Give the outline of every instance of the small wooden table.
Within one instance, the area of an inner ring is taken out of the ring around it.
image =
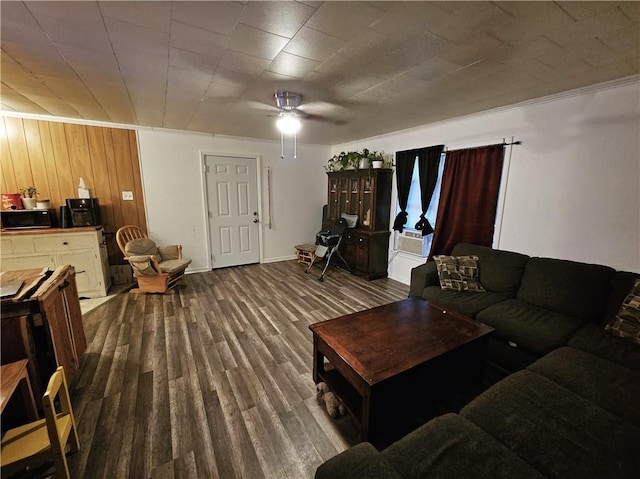
[[[486,349],[486,340],[493,329],[453,311],[446,311],[419,298],[410,298],[405,300],[310,325],[313,335],[314,351],[313,376],[316,383],[324,381],[343,402],[346,408],[360,424],[361,441],[370,441],[374,434],[374,425],[384,411],[376,411],[380,406],[377,397],[391,395],[412,381],[428,382],[434,371],[445,369],[447,374],[463,369],[472,370],[481,377]],[[334,369],[325,368],[324,357],[330,362]]]
[[[7,404],[17,388],[20,387],[29,419],[33,421],[38,420],[38,415],[37,408],[27,370],[28,360],[25,359],[0,366],[0,412],[3,412]]]
[[[308,243],[295,246],[296,252],[297,262],[307,265],[313,264],[316,259],[315,253],[316,249],[316,245],[313,243]]]

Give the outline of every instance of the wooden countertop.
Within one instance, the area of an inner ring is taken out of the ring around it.
[[[36,234],[49,234],[72,233],[91,232],[99,230],[103,228],[102,224],[95,226],[76,227],[68,228],[40,228],[18,229],[0,229],[0,235],[5,236],[16,236]]]

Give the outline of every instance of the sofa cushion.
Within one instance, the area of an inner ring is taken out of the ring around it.
[[[624,300],[617,315],[607,324],[605,330],[616,336],[625,338],[639,345],[640,345],[640,279],[636,279],[633,287]]]
[[[546,354],[556,348],[565,345],[572,335],[586,324],[582,319],[537,307],[516,299],[510,299],[488,307],[477,314],[476,319],[494,328],[496,336],[514,343],[519,347],[523,347],[540,355]]]
[[[637,402],[640,397],[640,372],[628,369],[575,348],[563,347],[550,353],[534,363],[528,369],[551,380],[557,384],[588,400],[640,428],[640,409]]]
[[[318,467],[315,474],[315,479],[336,479],[369,478],[392,479],[400,479],[402,476],[397,473],[381,453],[376,450],[370,443],[365,442],[356,445],[348,450],[344,451],[328,460]]]
[[[429,286],[423,290],[423,298],[432,303],[447,309],[451,309],[471,318],[475,318],[476,314],[489,306],[505,300],[504,296],[494,293],[487,292],[481,293],[476,293],[452,291],[445,291],[437,286]]]
[[[434,257],[439,278],[440,285],[443,290],[456,291],[484,292],[485,290],[479,282],[478,275],[478,256],[451,256],[439,255]]]
[[[568,346],[582,350],[599,357],[636,371],[640,371],[640,346],[605,332],[602,328],[592,324],[589,324],[577,332],[569,341]]]
[[[485,478],[542,478],[543,476],[516,455],[477,426],[456,414],[449,414],[433,419],[386,449],[383,454],[403,478],[460,478],[464,477]],[[364,477],[355,475],[351,477]]]
[[[640,469],[640,456],[637,451],[640,440],[640,429],[548,379],[531,371],[524,370],[507,377],[483,393],[462,409],[461,415],[479,426],[544,475],[551,478],[632,478]]]
[[[610,279],[616,271],[612,268],[605,266],[574,262],[566,260],[543,258],[531,258],[526,264],[521,286],[517,294],[517,299],[545,309],[595,322],[601,320],[604,314],[609,291]]]
[[[465,243],[459,243],[453,248],[452,255],[474,255],[479,257],[479,279],[484,288],[488,291],[500,294],[506,297],[511,298],[515,297],[521,283],[525,265],[530,256],[522,254],[508,251],[496,250],[486,246],[482,246]]]

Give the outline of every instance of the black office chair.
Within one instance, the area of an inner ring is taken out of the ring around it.
[[[339,218],[333,226],[328,231],[320,231],[316,236],[316,247],[315,256],[321,258],[326,258],[325,264],[321,274],[318,279],[322,283],[326,271],[334,256],[340,259],[345,266],[346,270],[350,272],[349,266],[339,251],[340,245],[348,225],[347,221],[343,218]],[[312,261],[305,272],[309,273],[314,263]]]

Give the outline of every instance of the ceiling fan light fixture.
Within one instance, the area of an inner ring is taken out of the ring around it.
[[[284,134],[292,134],[297,133],[301,126],[301,123],[298,118],[291,114],[283,114],[277,119],[276,124],[277,128]]]

